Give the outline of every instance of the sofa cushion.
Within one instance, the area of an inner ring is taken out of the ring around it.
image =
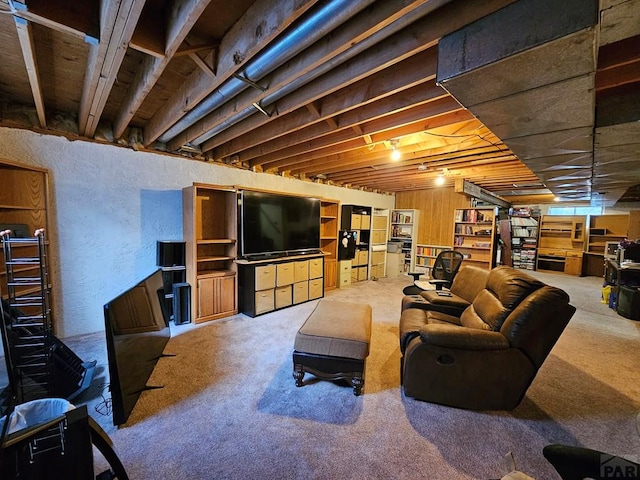
[[[524,272],[505,266],[500,266],[491,270],[487,278],[486,288],[496,295],[504,307],[512,311],[522,300],[545,284]]]
[[[421,296],[425,299],[430,303],[434,305],[444,305],[451,306],[457,308],[463,309],[469,306],[470,302],[463,298],[451,292],[449,292],[451,296],[444,296],[441,294],[443,291],[429,290],[421,293]]]
[[[477,328],[498,331],[500,328],[509,312],[509,310],[503,306],[498,297],[488,290],[484,288],[476,297],[471,307],[465,310],[461,317],[461,321],[462,325],[471,328]]]
[[[472,265],[465,265],[463,260],[462,266],[454,278],[450,291],[468,302],[468,304],[472,303],[474,299],[481,290],[485,288],[489,272],[487,269]]]

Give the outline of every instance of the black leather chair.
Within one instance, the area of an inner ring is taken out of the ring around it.
[[[640,479],[640,464],[631,461],[618,456],[591,449],[559,444],[552,444],[543,448],[543,456],[550,462],[563,480],[604,479],[611,479],[636,480]]]
[[[441,290],[444,288],[450,288],[451,284],[461,265],[464,258],[460,252],[452,250],[444,250],[437,255],[431,270],[431,280],[428,281],[435,286],[436,290]],[[425,290],[416,284],[423,272],[408,272],[414,279],[414,283],[404,288],[402,292],[406,295],[418,295]]]

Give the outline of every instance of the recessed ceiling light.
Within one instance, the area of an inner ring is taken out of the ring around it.
[[[421,164],[416,168],[421,171],[425,171],[428,170],[428,166],[423,163]]]

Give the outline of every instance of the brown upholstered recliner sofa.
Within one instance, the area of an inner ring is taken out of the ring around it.
[[[489,270],[476,266],[463,264],[454,278],[451,287],[447,290],[427,290],[415,295],[404,295],[402,302],[402,311],[408,308],[419,308],[425,310],[433,310],[457,316],[461,314],[463,310],[469,306],[475,297],[485,286]]]
[[[409,305],[402,312],[400,320],[401,374],[405,395],[430,402],[474,410],[511,410],[520,403],[540,367],[575,312],[567,294],[561,289],[546,285],[525,272],[501,265],[491,270],[486,277],[485,286],[474,297],[471,304],[458,315],[451,315],[432,309],[415,308]]]

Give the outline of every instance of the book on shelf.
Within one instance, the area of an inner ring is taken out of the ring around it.
[[[392,212],[392,223],[411,223],[411,218],[413,217],[409,214],[407,214],[400,212]]]

